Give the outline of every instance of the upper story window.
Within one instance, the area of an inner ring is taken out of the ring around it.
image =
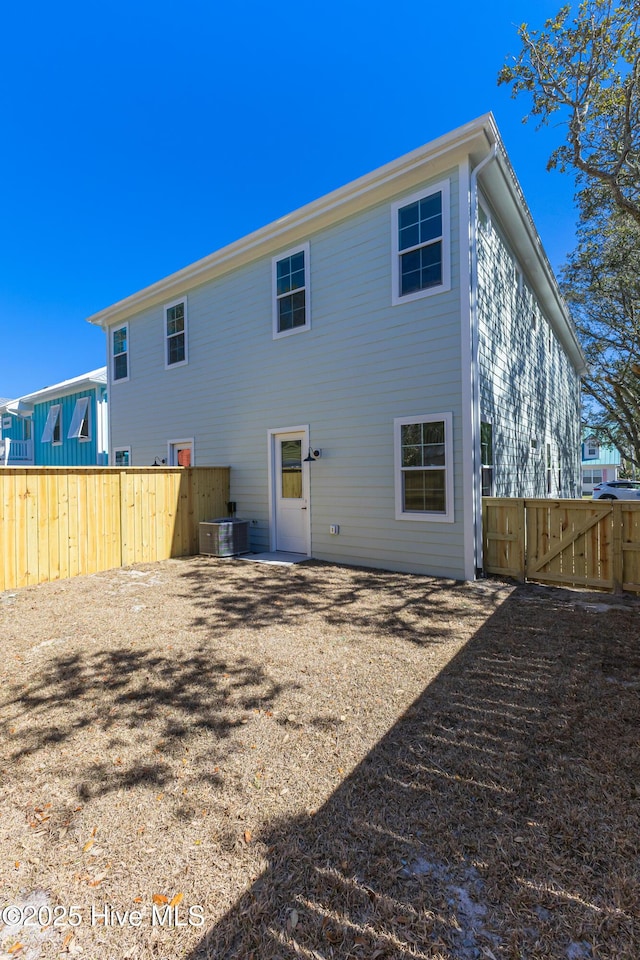
[[[51,442],[55,445],[62,443],[62,427],[61,404],[54,404],[49,409],[45,425],[41,439],[42,444]]]
[[[309,243],[274,258],[272,262],[273,280],[273,337],[277,338],[310,329],[309,276]]]
[[[392,204],[392,231],[393,241],[392,280],[393,284],[392,303],[397,304],[450,289],[449,226],[449,182],[445,181],[431,188]]]
[[[482,202],[479,199],[478,206],[478,222],[481,228],[489,231],[491,224],[491,220],[488,211]]]
[[[166,344],[165,349],[165,368],[188,363],[187,348],[187,302],[185,297],[164,307],[165,329]]]
[[[453,522],[453,471],[452,414],[446,413],[433,416],[429,415],[394,420],[396,513],[396,519],[408,519]]]
[[[91,439],[90,424],[90,406],[88,396],[77,399],[67,437],[69,439],[78,439],[81,441],[87,441]]]
[[[112,365],[111,377],[112,381],[125,381],[129,379],[128,348],[128,323],[122,326],[111,330],[111,343]]]
[[[599,456],[599,447],[595,440],[590,439],[585,444],[585,452],[584,459],[597,459]]]

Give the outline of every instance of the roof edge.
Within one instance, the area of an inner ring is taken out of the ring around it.
[[[107,385],[107,370],[105,366],[76,377],[51,385],[9,401],[10,404],[16,404],[20,402],[37,402],[57,395],[61,396],[95,386]]]
[[[375,203],[377,193],[385,190],[390,184],[423,165],[458,149],[485,133],[487,127],[496,130],[492,114],[485,114],[414,150],[256,230],[106,308],[88,317],[87,321],[103,328],[184,291],[187,287],[203,283],[219,274],[243,265],[289,242],[286,236],[304,227],[309,231],[324,218],[340,219],[342,209],[352,204],[362,207]]]

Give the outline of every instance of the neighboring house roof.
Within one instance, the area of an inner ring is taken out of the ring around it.
[[[498,217],[508,229],[517,258],[524,268],[548,319],[579,373],[585,372],[585,361],[568,310],[560,292],[521,189],[505,150],[493,114],[487,114],[293,212],[105,309],[88,318],[89,322],[105,328],[114,323],[124,321],[142,310],[180,296],[190,287],[212,280],[259,258],[270,256],[309,237],[313,233],[378,203],[386,202],[459,164],[468,170],[470,160],[472,169],[495,152],[496,161],[487,165],[483,172],[483,186]]]
[[[599,446],[599,457],[583,457],[582,462],[582,466],[586,468],[594,466],[621,466],[621,457],[620,453],[616,448],[610,447],[605,447]]]
[[[593,439],[591,434],[587,433],[583,435],[582,446],[582,465],[584,469],[593,466],[621,466],[621,455],[618,449],[610,445],[604,445]],[[593,442],[594,446],[598,449],[598,457],[590,457],[586,455],[587,446]]]
[[[106,366],[41,389],[13,400],[0,402],[0,412],[5,410],[9,413],[21,414],[32,412],[33,404],[40,402],[78,392],[99,385],[107,383],[107,375]]]
[[[12,401],[8,398],[0,398],[0,409],[10,403]]]

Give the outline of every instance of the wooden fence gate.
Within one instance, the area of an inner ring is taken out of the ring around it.
[[[640,504],[632,501],[519,499],[515,498],[483,498],[483,515],[484,571],[491,574],[567,586],[578,586],[618,591],[640,592]]]

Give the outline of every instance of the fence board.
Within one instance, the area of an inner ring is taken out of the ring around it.
[[[198,553],[198,522],[225,515],[229,492],[229,467],[161,468],[92,468],[8,467],[0,469],[0,591],[141,562],[149,562]]]
[[[629,591],[640,592],[640,510],[623,501],[621,509],[622,513],[622,545],[623,557],[622,580],[623,590]]]
[[[640,592],[640,503],[625,501],[604,501],[483,498],[483,515],[484,568],[487,573],[558,584]],[[521,514],[524,519],[517,526],[510,517]]]
[[[524,545],[525,541],[524,528],[525,517],[524,512],[524,500],[511,498],[484,498],[483,503],[483,528],[485,532],[485,569],[489,572],[498,573],[518,579],[524,579]]]

